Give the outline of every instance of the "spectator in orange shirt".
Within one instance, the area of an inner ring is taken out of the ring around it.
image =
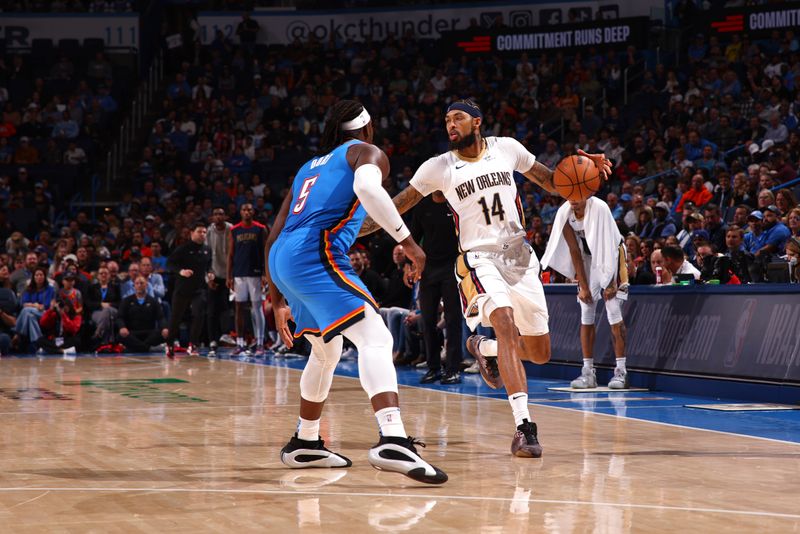
[[[31,145],[28,137],[24,136],[20,138],[19,145],[15,151],[13,159],[15,164],[35,164],[39,163],[39,152],[35,147]]]
[[[711,192],[705,187],[703,175],[698,172],[692,176],[691,188],[682,195],[679,203],[676,209],[677,212],[683,212],[683,205],[688,202],[692,202],[698,208],[703,206],[709,202],[713,196]]]

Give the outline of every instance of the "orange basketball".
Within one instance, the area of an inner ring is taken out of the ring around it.
[[[585,199],[591,196],[599,190],[602,184],[598,167],[589,158],[579,155],[567,156],[559,162],[554,173],[553,179],[554,185],[559,194],[566,199],[576,201]]]

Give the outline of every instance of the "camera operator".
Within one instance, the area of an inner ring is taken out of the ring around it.
[[[701,280],[705,282],[716,280],[721,284],[726,285],[740,285],[741,281],[735,273],[732,264],[730,257],[724,255],[717,252],[713,244],[706,242],[697,243],[697,252],[696,259],[701,272]]]
[[[730,259],[732,269],[735,274],[742,284],[747,284],[752,282],[750,273],[751,265],[753,265],[753,255],[747,251],[744,245],[744,233],[743,229],[735,225],[731,225],[726,233],[726,241],[727,251],[725,255]]]
[[[55,300],[49,309],[45,311],[39,321],[42,335],[37,341],[40,350],[52,354],[74,354],[79,341],[79,333],[82,322],[82,315],[76,311],[74,304],[70,299],[59,298]]]

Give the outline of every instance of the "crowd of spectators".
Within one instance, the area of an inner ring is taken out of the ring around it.
[[[800,158],[800,52],[793,32],[757,41],[734,35],[728,43],[696,36],[686,51],[678,69],[659,64],[647,70],[627,107],[618,99],[624,66],[642,64],[642,50],[543,55],[512,60],[483,56],[449,56],[434,44],[407,35],[376,43],[299,41],[288,47],[233,42],[221,33],[195,57],[187,57],[170,76],[159,113],[137,162],[131,186],[122,194],[118,205],[94,221],[81,212],[61,228],[38,227],[34,233],[19,233],[5,216],[0,225],[7,252],[0,256],[0,280],[24,306],[3,308],[0,325],[20,350],[42,337],[54,342],[76,341],[84,348],[128,343],[141,349],[160,344],[172,278],[166,263],[169,253],[186,240],[195,221],[211,221],[214,207],[223,207],[230,222],[237,222],[242,203],[253,203],[257,220],[269,227],[298,167],[317,150],[329,107],[339,98],[360,98],[373,116],[377,143],[391,159],[391,194],[405,188],[418,165],[430,156],[448,150],[442,115],[451,99],[470,97],[482,104],[485,135],[515,136],[548,167],[579,149],[604,153],[615,162],[614,175],[598,195],[607,201],[626,239],[632,283],[666,283],[691,278],[736,283],[765,281],[777,261],[790,266],[800,253],[800,215],[793,183]],[[413,288],[403,284],[403,257],[386,234],[360,241],[351,259],[384,308],[403,308],[411,342],[395,345],[396,357],[419,349]],[[560,199],[518,180],[530,241],[538,255],[543,252]],[[0,198],[38,203],[49,194],[46,182],[30,191],[23,173],[0,180]],[[109,80],[84,83],[92,109],[101,111]],[[52,315],[43,316],[57,302],[64,335],[52,335]],[[83,109],[81,131],[89,115],[78,93],[64,110]],[[13,146],[12,163],[22,143],[13,133],[0,147]],[[71,314],[83,318],[76,337],[69,330]],[[17,110],[27,110],[35,99],[28,95]],[[139,311],[136,320],[123,316],[121,309]],[[247,18],[236,34],[247,35]],[[35,345],[52,351],[46,340]],[[53,98],[38,98],[46,108]],[[564,120],[565,130],[552,129]],[[795,281],[799,270],[788,270]]]

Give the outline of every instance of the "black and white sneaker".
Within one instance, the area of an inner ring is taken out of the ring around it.
[[[425,448],[425,444],[411,437],[406,438],[381,436],[379,442],[369,450],[368,458],[371,465],[377,469],[395,472],[403,474],[414,480],[430,484],[442,484],[448,480],[448,476],[441,470],[423,460],[416,451],[416,444]]]
[[[328,450],[324,445],[324,440],[309,441],[298,439],[296,432],[287,445],[284,446],[281,451],[281,461],[288,467],[297,469],[306,468],[344,468],[349,467],[353,464],[349,459],[341,455]]]

